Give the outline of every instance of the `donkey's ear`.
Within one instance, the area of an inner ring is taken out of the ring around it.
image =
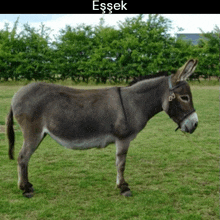
[[[180,67],[174,76],[176,81],[183,81],[187,79],[195,70],[198,63],[198,60],[194,59],[192,59],[188,60],[181,68]]]

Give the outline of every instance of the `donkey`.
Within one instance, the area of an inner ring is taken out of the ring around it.
[[[193,105],[192,96],[189,85],[185,80],[193,73],[197,65],[198,61],[194,59],[190,59],[173,75],[140,81],[129,87],[116,87],[92,90],[80,90],[53,84],[41,83],[35,83],[27,85],[20,89],[14,96],[12,100],[10,111],[7,118],[7,134],[9,142],[9,158],[13,160],[14,142],[13,117],[15,117],[22,131],[24,139],[22,148],[18,157],[18,187],[23,191],[23,195],[29,198],[34,195],[33,185],[28,181],[28,163],[31,156],[37,148],[45,136],[48,134],[61,145],[71,149],[86,149],[96,147],[102,148],[111,143],[116,143],[116,160],[117,174],[116,183],[122,195],[127,196],[131,196],[131,192],[127,183],[124,178],[124,174],[127,151],[130,143],[154,115],[164,110],[183,132],[193,133],[198,124],[198,118]]]

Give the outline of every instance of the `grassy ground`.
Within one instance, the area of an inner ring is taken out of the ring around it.
[[[115,188],[116,171],[115,166],[115,146],[111,145],[104,149],[94,149],[82,151],[74,151],[63,148],[48,136],[44,140],[37,151],[33,155],[29,164],[29,178],[35,189],[35,197],[28,199],[23,197],[17,187],[17,162],[8,160],[8,146],[4,133],[0,133],[0,219],[60,219],[96,219],[150,219],[185,219],[189,220],[208,219],[219,219],[219,116],[219,95],[218,86],[204,86],[192,85],[192,92],[199,119],[199,125],[196,131],[191,135],[185,135],[180,131],[174,132],[176,126],[165,113],[161,113],[152,118],[144,129],[131,144],[128,154],[125,175],[133,193],[133,197],[125,198],[119,195],[119,190]],[[5,117],[9,109],[12,96],[22,85],[8,85],[2,84],[0,88],[0,131],[4,131]],[[15,154],[16,158],[22,144],[22,134],[15,122],[16,135]],[[97,86],[75,86],[79,88],[97,88]]]

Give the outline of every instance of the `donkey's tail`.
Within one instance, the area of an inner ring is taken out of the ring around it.
[[[6,121],[7,131],[7,135],[9,143],[9,148],[8,155],[9,153],[9,157],[12,161],[14,158],[14,146],[15,138],[13,126],[13,113],[12,108],[11,106],[10,111],[7,117],[7,123]]]

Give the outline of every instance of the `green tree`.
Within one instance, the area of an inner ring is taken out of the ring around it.
[[[53,77],[51,74],[51,69],[49,64],[51,63],[50,55],[52,50],[49,46],[48,44],[49,40],[49,36],[48,31],[51,29],[45,27],[42,23],[39,30],[34,29],[36,28],[31,28],[29,24],[24,24],[24,29],[21,33],[21,37],[20,40],[25,46],[22,51],[18,54],[18,56],[20,60],[20,64],[17,69],[17,74],[19,75],[23,75],[23,77],[29,80],[34,79],[34,80],[53,79]]]
[[[77,25],[76,27],[66,26],[65,29],[60,30],[60,34],[51,45],[50,40],[51,29],[42,24],[38,29],[32,27],[28,24],[23,25],[23,30],[18,34],[19,17],[15,22],[12,28],[6,23],[4,29],[0,30],[0,79],[7,80],[11,79],[14,80],[26,79],[31,80],[55,80],[71,78],[74,82],[94,80],[98,83],[100,82],[105,83],[108,79],[115,82],[122,81],[141,75],[155,74],[159,71],[166,71],[171,72],[175,70],[180,66],[188,59],[193,57],[199,59],[199,65],[196,71],[197,75],[193,74],[198,78],[202,76],[206,78],[213,76],[219,77],[220,67],[220,29],[216,26],[212,32],[208,33],[202,32],[203,39],[200,40],[198,45],[193,45],[192,42],[181,39],[177,39],[168,34],[172,27],[171,21],[159,15],[150,15],[146,18],[143,14],[132,18],[126,18],[125,21],[120,21],[117,28],[111,26],[105,25],[105,21],[102,17],[99,24],[94,27],[83,24]]]
[[[60,31],[60,35],[57,42],[53,43],[56,49],[55,56],[56,67],[58,71],[59,77],[63,80],[67,78],[71,78],[72,80],[77,81],[82,77],[84,81],[88,81],[89,75],[85,71],[82,64],[87,61],[91,54],[93,47],[93,34],[92,27],[84,24],[80,24],[75,28],[68,26]]]
[[[13,79],[16,78],[16,74],[15,74],[17,66],[19,65],[18,61],[15,54],[19,53],[22,48],[22,46],[20,43],[20,38],[17,34],[17,28],[19,20],[19,17],[15,22],[13,27],[11,31],[10,30],[9,24],[5,23],[5,25],[4,29],[0,31],[0,77],[4,79],[4,80],[8,80],[9,78]]]
[[[144,15],[140,15],[134,18],[127,18],[124,22],[120,22],[119,26],[122,33],[122,37],[119,42],[115,42],[115,47],[118,49],[119,55],[118,63],[123,75],[127,74],[128,77],[132,77],[140,75],[146,75],[154,73],[159,71],[163,71],[169,64],[171,42],[175,40],[168,33],[171,27],[171,21],[161,16],[157,15],[149,15],[148,19],[144,20]]]
[[[215,26],[214,30],[211,32],[206,33],[201,30],[203,38],[200,40],[198,45],[196,49],[198,54],[199,62],[198,71],[202,74],[203,74],[205,78],[209,78],[209,80],[211,76],[215,76],[220,77],[220,30],[218,26]]]
[[[106,83],[107,79],[117,81],[117,70],[115,61],[117,52],[114,47],[114,42],[119,40],[120,38],[120,31],[113,28],[113,27],[104,25],[104,19],[100,19],[100,24],[96,27],[95,28],[93,34],[93,45],[91,53],[89,59],[82,63],[84,67],[86,72],[91,75],[93,80],[94,80],[98,83],[99,82]]]
[[[48,46],[49,36],[48,32],[50,29],[41,24],[40,30],[36,30],[35,28],[32,28],[27,24],[24,25],[24,30],[18,34],[17,29],[19,21],[19,17],[15,22],[11,32],[8,23],[5,24],[5,29],[0,31],[0,77],[6,80],[10,79],[14,80],[24,79],[24,78],[29,80],[33,79],[38,80],[49,79],[51,78],[49,66],[47,65],[50,61],[51,48]]]

